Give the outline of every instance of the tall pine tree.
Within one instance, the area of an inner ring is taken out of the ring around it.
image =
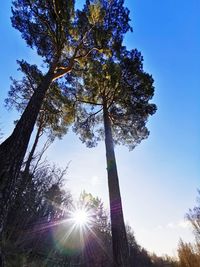
[[[27,149],[31,134],[39,112],[47,91],[52,83],[65,75],[75,69],[77,65],[82,64],[89,56],[97,51],[102,53],[112,46],[119,47],[121,43],[123,34],[130,29],[128,16],[129,12],[123,5],[124,0],[105,1],[107,0],[91,1],[87,1],[82,11],[78,10],[75,13],[73,0],[49,0],[45,1],[35,0],[14,0],[12,10],[12,25],[21,32],[23,38],[30,47],[35,49],[38,55],[42,57],[46,67],[46,73],[31,98],[26,108],[18,122],[13,132],[0,146],[0,237],[0,245],[2,246],[2,233],[7,212],[15,184]],[[0,263],[2,257],[0,251]]]
[[[120,60],[112,57],[102,58],[95,60],[87,66],[86,72],[83,70],[82,79],[77,79],[75,84],[77,87],[76,91],[79,92],[75,95],[77,103],[78,114],[74,129],[76,133],[80,135],[80,139],[89,147],[96,145],[99,140],[103,139],[105,142],[107,166],[110,207],[112,238],[114,267],[130,267],[128,245],[125,226],[124,222],[122,205],[117,168],[114,149],[114,144],[118,144],[127,145],[131,150],[144,139],[148,137],[149,132],[145,125],[149,116],[153,114],[156,110],[156,106],[148,102],[153,96],[154,90],[152,77],[143,71],[142,56],[137,50],[127,51],[124,48]]]

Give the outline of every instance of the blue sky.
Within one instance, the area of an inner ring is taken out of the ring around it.
[[[194,206],[199,186],[199,161],[200,139],[200,128],[199,124],[200,110],[199,100],[200,96],[200,77],[199,73],[200,67],[200,19],[199,15],[200,5],[199,0],[192,0],[188,1],[174,0],[163,1],[159,0],[126,0],[126,5],[130,10],[131,22],[134,32],[128,34],[124,42],[130,49],[135,48],[141,51],[144,57],[144,69],[153,75],[155,82],[155,96],[152,101],[159,107],[157,113],[149,119],[148,126],[151,132],[149,138],[141,143],[134,151],[130,152],[125,147],[117,147],[116,151],[125,219],[133,228],[136,238],[141,245],[151,252],[155,251],[158,255],[166,253],[174,255],[180,236],[186,241],[192,240],[194,236],[184,220],[185,213]],[[56,162],[61,167],[71,161],[67,177],[66,187],[70,188],[73,194],[77,196],[83,189],[101,197],[108,207],[108,200],[104,144],[100,143],[96,149],[88,149],[71,133],[60,141],[56,141],[50,148],[47,154],[49,160]],[[0,88],[0,126],[6,138],[13,128],[13,120],[19,117],[17,113],[6,111],[3,105],[3,101],[7,94],[10,84],[9,76],[17,78],[21,76],[17,71],[16,59],[23,59],[35,64],[41,63],[38,57],[28,48],[16,30],[11,28],[10,17],[10,1],[2,1],[0,15],[1,56],[0,67],[1,71]]]

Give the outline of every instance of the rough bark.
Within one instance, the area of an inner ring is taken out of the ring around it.
[[[2,258],[4,258],[2,250],[3,248],[3,232],[7,214],[9,205],[11,198],[21,166],[24,158],[33,129],[45,95],[54,77],[54,72],[55,68],[52,67],[46,75],[43,80],[43,81],[33,95],[28,104],[25,110],[17,124],[13,132],[0,146],[0,244],[1,248],[0,253],[0,267],[4,267],[4,264]]]
[[[113,262],[114,267],[130,267],[127,236],[126,232],[123,215],[122,203],[121,199],[117,169],[114,149],[114,145],[113,141],[111,123],[110,121],[106,103],[104,103],[103,110],[104,119],[105,141],[106,152],[107,166],[108,180],[109,196],[110,204],[111,226],[112,236],[113,258]]]

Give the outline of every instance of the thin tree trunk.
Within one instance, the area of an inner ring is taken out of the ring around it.
[[[16,195],[13,198],[14,201],[11,202],[9,206],[8,214],[7,215],[7,219],[9,216],[9,211],[11,210],[12,213],[12,204],[14,207],[14,205],[17,201],[19,210],[23,204],[24,206],[24,204],[22,201],[22,196],[23,192],[27,187],[32,178],[32,177],[29,172],[30,172],[30,165],[38,143],[39,139],[41,135],[42,129],[42,123],[41,123],[38,128],[32,147],[25,165],[25,168],[20,178],[20,182],[18,187],[16,191]],[[22,218],[16,218],[15,221],[15,223],[22,225]],[[15,226],[12,231],[9,231],[9,235],[7,236],[11,236],[14,231],[16,231]],[[6,237],[6,240],[9,240],[9,237]]]
[[[105,139],[106,155],[107,163],[108,183],[109,193],[110,205],[111,223],[112,239],[113,255],[114,267],[130,267],[129,259],[128,244],[126,232],[123,215],[122,204],[120,192],[118,176],[115,156],[114,149],[114,145],[113,141],[111,123],[109,117],[106,103],[104,103],[103,110],[104,121]]]
[[[0,267],[4,267],[3,258],[2,252],[3,240],[3,233],[5,222],[7,215],[9,204],[16,182],[28,145],[36,120],[46,93],[53,79],[55,67],[54,68],[50,68],[49,72],[45,76],[43,81],[33,95],[30,100],[25,110],[17,124],[13,132],[10,137],[3,142],[0,146],[0,248],[1,246],[0,255]]]
[[[39,126],[38,127],[34,142],[33,143],[31,150],[28,156],[28,158],[26,162],[24,172],[23,170],[23,175],[28,175],[30,171],[30,168],[31,162],[33,159],[34,154],[37,146],[38,144],[39,138],[41,137],[42,133],[42,128],[43,122],[40,122]]]
[[[30,168],[31,162],[33,158],[35,151],[39,141],[40,136],[41,138],[42,128],[42,122],[41,122],[37,130],[37,131],[34,142],[33,143],[31,150],[28,156],[28,158],[25,165],[24,171],[22,173],[21,180],[19,186],[19,187],[16,194],[15,199],[16,200],[20,198],[23,192],[31,181],[32,179],[32,175],[30,173]]]

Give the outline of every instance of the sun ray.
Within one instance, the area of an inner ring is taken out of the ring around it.
[[[93,236],[94,236],[96,241],[101,248],[104,252],[109,258],[111,261],[112,259],[112,258],[109,253],[105,248],[101,240],[97,235],[92,229],[91,227],[88,227],[88,229]]]
[[[89,222],[89,216],[86,210],[84,209],[77,209],[77,211],[76,209],[72,215],[72,220],[74,220],[74,223],[81,228],[82,227],[86,226]]]

